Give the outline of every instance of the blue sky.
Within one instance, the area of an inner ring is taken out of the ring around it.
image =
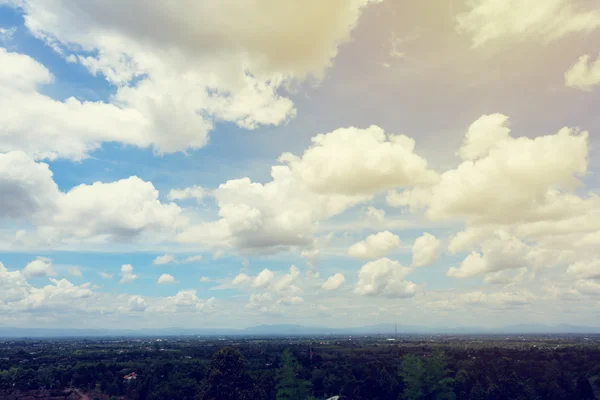
[[[355,0],[324,5],[315,0],[266,11],[241,3],[239,13],[229,13],[220,2],[184,2],[179,8],[150,9],[143,1],[109,4],[76,1],[0,0],[0,104],[4,117],[0,117],[0,240],[0,324],[11,326],[234,326],[291,322],[327,325],[336,317],[349,326],[392,321],[425,325],[502,325],[525,322],[589,324],[597,315],[600,295],[600,225],[594,222],[600,214],[598,148],[600,65],[597,60],[600,13],[569,0],[510,2],[496,0],[436,1],[434,7],[386,1]],[[139,16],[134,23],[122,19],[122,6]],[[166,273],[171,284],[158,283]],[[525,19],[534,11],[540,20]]]

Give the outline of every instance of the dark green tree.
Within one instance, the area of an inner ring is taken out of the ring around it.
[[[402,394],[399,398],[401,400],[418,400],[423,399],[424,394],[423,391],[425,369],[422,360],[416,355],[409,354],[403,357],[401,362],[400,373],[404,383],[405,388]]]
[[[245,367],[245,360],[239,351],[230,347],[224,347],[212,356],[207,375],[203,381],[197,397],[200,400],[254,400],[264,398],[264,395],[253,381]]]
[[[286,349],[283,353],[281,359],[282,365],[278,372],[277,377],[278,381],[276,399],[279,400],[305,400],[309,398],[311,391],[311,385],[310,381],[304,380],[299,377],[301,369],[297,361],[290,351]]]

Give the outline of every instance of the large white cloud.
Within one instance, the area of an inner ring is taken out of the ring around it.
[[[398,262],[387,258],[383,258],[378,260],[370,262],[362,266],[358,274],[359,280],[355,288],[357,294],[368,296],[383,296],[395,298],[405,298],[412,297],[416,294],[417,288],[416,284],[404,278],[413,270],[403,266]]]
[[[427,161],[414,153],[415,140],[403,135],[386,135],[382,128],[375,126],[363,129],[353,127],[339,129],[326,134],[320,134],[311,139],[313,143],[300,158],[288,153],[282,155],[281,160],[287,162],[293,171],[310,189],[320,193],[331,193],[352,195],[376,192],[387,188],[407,186],[435,181],[437,175],[427,168]]]
[[[271,173],[273,180],[264,184],[252,182],[249,178],[245,178],[227,181],[212,192],[219,207],[220,220],[190,227],[178,237],[180,241],[194,243],[206,243],[218,246],[250,250],[263,249],[275,250],[291,246],[309,246],[313,241],[313,236],[318,222],[341,213],[354,205],[368,200],[371,196],[359,195],[354,196],[317,194],[311,191],[294,175],[289,166],[280,165],[272,167]]]
[[[587,54],[580,57],[577,61],[565,74],[565,86],[578,88],[584,90],[589,91],[594,87],[600,84],[600,56],[594,61],[592,61],[590,55]]]
[[[559,257],[555,253],[543,248],[529,245],[521,240],[505,232],[501,231],[494,237],[484,241],[480,246],[481,252],[473,251],[464,259],[459,268],[453,267],[449,269],[448,276],[459,278],[466,278],[475,276],[486,273],[493,273],[509,269],[516,269],[530,267],[549,267],[555,265],[561,261]]]
[[[423,235],[416,239],[412,249],[412,265],[415,267],[422,267],[431,264],[436,261],[439,256],[440,241],[434,236],[428,233],[424,233]]]
[[[144,147],[152,146],[158,152],[171,152],[204,146],[215,121],[229,121],[250,129],[267,124],[278,124],[295,115],[293,103],[278,93],[279,88],[295,79],[302,79],[309,75],[320,76],[336,55],[338,45],[350,39],[350,34],[368,0],[332,1],[325,4],[316,0],[298,3],[291,0],[275,6],[269,1],[232,3],[216,1],[203,2],[185,1],[177,4],[163,3],[151,6],[145,1],[113,2],[66,0],[47,1],[24,0],[14,2],[25,12],[25,23],[33,35],[45,41],[70,62],[81,63],[93,74],[101,74],[118,89],[109,103],[80,101],[73,98],[56,101],[38,92],[35,86],[52,80],[47,70],[26,56],[0,54],[0,64],[9,71],[0,75],[3,102],[0,136],[0,150],[24,149],[37,158],[64,158],[81,159],[104,142],[113,141]],[[9,74],[19,75],[15,85],[7,86],[2,78]],[[305,20],[311,20],[310,33],[306,29]],[[136,15],[135,23],[123,15]]]
[[[27,219],[34,217],[43,212],[49,212],[54,208],[59,197],[59,190],[52,178],[52,173],[47,164],[35,162],[24,153],[20,151],[0,154],[0,193],[0,218]]]
[[[39,243],[56,244],[65,241],[82,241],[87,240],[98,241],[131,240],[147,233],[172,235],[185,226],[186,220],[181,213],[181,209],[173,203],[160,203],[158,192],[151,183],[134,176],[114,182],[96,182],[90,185],[85,184],[74,187],[66,192],[59,191],[47,164],[34,161],[23,152],[16,151],[7,153],[0,153],[0,189],[3,195],[0,201],[0,218],[19,219],[32,223],[37,229],[30,237]],[[28,235],[24,233],[23,241],[29,240]]]
[[[589,32],[600,27],[600,12],[590,4],[589,8],[585,8],[585,2],[577,2],[569,0],[473,0],[467,2],[469,10],[457,16],[457,27],[459,31],[467,33],[472,36],[473,45],[477,47],[497,39],[522,40],[531,39],[545,41],[556,40],[570,33]]]
[[[463,149],[463,154],[475,160],[466,160],[456,168],[444,172],[436,185],[408,190],[400,193],[392,192],[388,197],[388,204],[396,206],[426,207],[428,216],[433,219],[464,218],[471,223],[508,223],[561,218],[574,210],[564,207],[565,198],[556,190],[571,190],[579,183],[578,178],[587,172],[588,132],[578,133],[568,128],[563,128],[558,133],[531,139],[525,137],[515,138],[511,137],[483,143],[480,135],[470,135]],[[506,128],[507,120],[496,115],[485,119],[485,125],[480,118],[474,125],[484,125],[493,133]],[[473,133],[473,125],[469,132]]]
[[[400,238],[396,235],[388,231],[384,231],[376,234],[369,235],[365,240],[356,243],[349,248],[348,253],[351,257],[363,259],[381,258],[400,246],[401,242]]]

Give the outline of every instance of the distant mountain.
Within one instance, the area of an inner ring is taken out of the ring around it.
[[[134,330],[114,329],[81,329],[55,328],[26,328],[0,327],[0,337],[9,338],[47,338],[70,337],[129,337],[186,336],[297,336],[316,335],[377,335],[394,336],[394,324],[382,324],[343,328],[335,328],[286,324],[278,325],[262,325],[240,329],[206,328],[163,328]],[[572,333],[577,334],[600,333],[600,328],[587,327],[564,324],[548,326],[544,325],[522,324],[520,325],[512,325],[496,329],[487,329],[476,327],[427,327],[407,325],[398,325],[398,334],[451,334],[455,335],[470,334],[543,334],[547,333],[564,334]]]

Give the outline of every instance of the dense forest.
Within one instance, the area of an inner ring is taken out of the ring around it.
[[[600,384],[600,346],[576,344],[557,346],[539,346],[532,344],[516,346],[500,346],[496,344],[442,343],[417,342],[401,344],[378,343],[374,341],[359,343],[302,341],[290,342],[281,340],[231,343],[183,341],[146,342],[142,341],[106,343],[90,342],[64,343],[13,343],[0,349],[0,398],[9,398],[10,393],[44,390],[57,393],[66,388],[77,388],[89,394],[91,399],[172,400],[234,400],[254,399],[287,400],[324,399],[339,396],[339,400],[428,399],[460,399],[468,400],[595,399],[594,391]]]

